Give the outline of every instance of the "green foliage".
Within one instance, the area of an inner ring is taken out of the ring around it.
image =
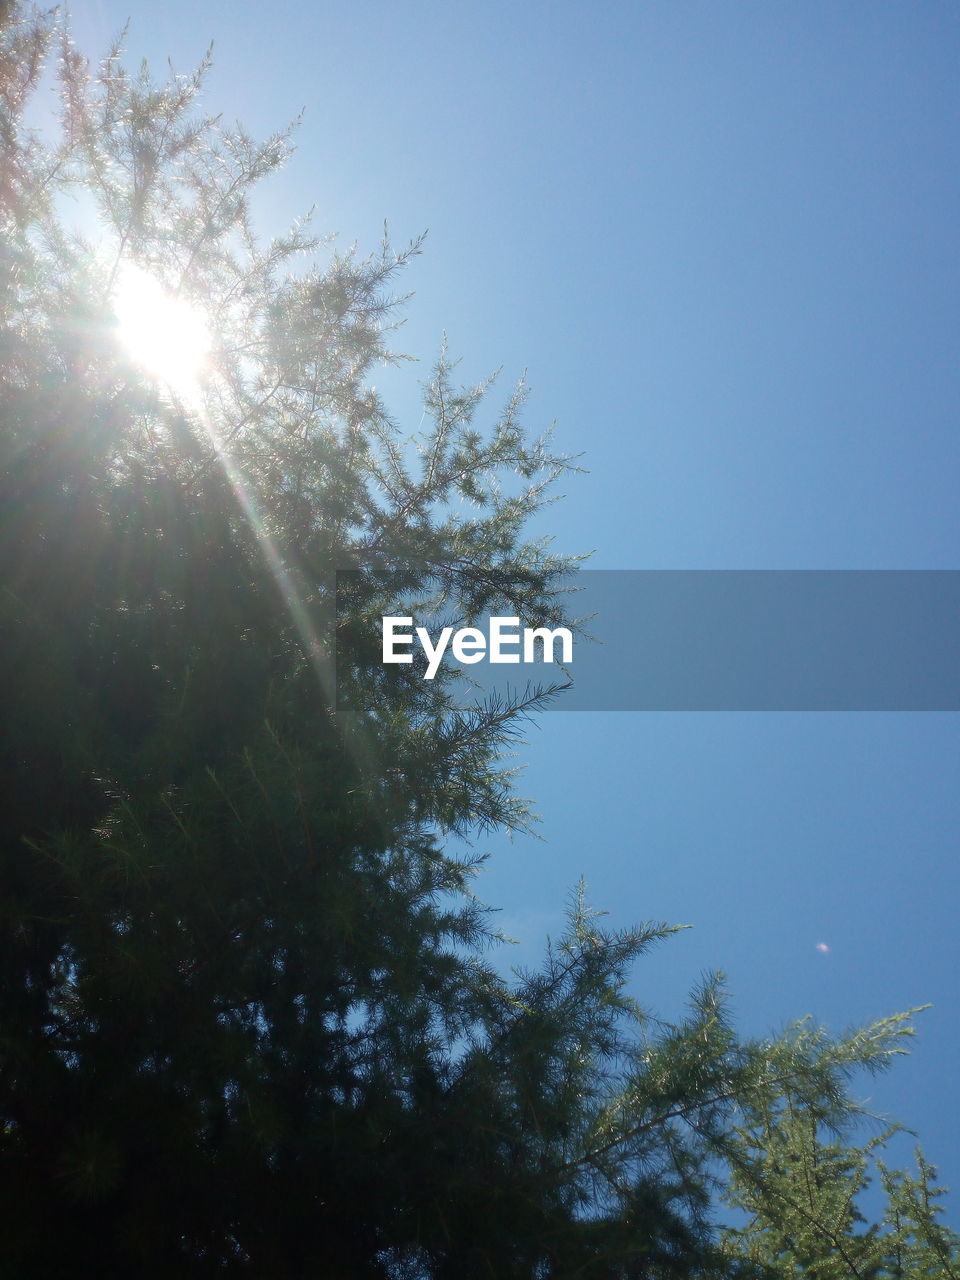
[[[203,72],[155,86],[146,69],[129,76],[116,48],[92,71],[51,18],[8,5],[0,42],[0,396],[0,658],[8,675],[0,733],[0,762],[8,783],[0,828],[0,1272],[10,1276],[557,1277],[761,1276],[821,1263],[824,1221],[848,1247],[865,1153],[814,1143],[822,1125],[840,1127],[855,1113],[846,1088],[854,1072],[883,1068],[908,1030],[900,1018],[836,1040],[803,1024],[772,1041],[744,1042],[731,1030],[718,981],[695,993],[688,1016],[673,1027],[646,1016],[624,992],[633,961],[672,931],[663,924],[610,933],[579,897],[541,969],[506,982],[482,956],[496,938],[469,887],[473,868],[443,846],[448,833],[526,824],[505,749],[554,688],[483,702],[447,670],[434,681],[378,663],[378,616],[430,607],[463,622],[496,608],[535,623],[564,620],[563,585],[573,565],[523,533],[570,463],[521,429],[522,386],[484,426],[488,386],[460,389],[443,353],[424,391],[425,430],[406,439],[369,383],[377,364],[402,360],[386,344],[402,301],[388,292],[421,243],[367,257],[332,252],[303,222],[264,245],[253,231],[250,194],[290,153],[288,133],[259,144],[195,110]],[[213,337],[203,375],[186,387],[129,354],[116,318],[117,287],[134,264],[205,315]],[[885,1172],[890,1210],[881,1238],[896,1245],[905,1275],[951,1274],[956,1245],[936,1222],[926,1165],[917,1180]],[[61,123],[52,143],[24,122],[46,64],[56,67]],[[796,1229],[787,1152],[824,1170],[825,1189]],[[711,1217],[729,1175],[732,1201],[754,1215],[753,1226],[718,1238]]]
[[[732,1256],[745,1255],[770,1277],[810,1276],[820,1280],[920,1280],[924,1277],[955,1277],[960,1275],[960,1239],[941,1224],[934,1170],[917,1150],[917,1177],[889,1169],[879,1155],[897,1129],[884,1130],[862,1145],[850,1140],[854,1112],[847,1106],[824,1112],[788,1090],[782,1099],[745,1108],[744,1121],[727,1139],[726,1158],[731,1172],[730,1203],[751,1215],[746,1225],[725,1235]],[[878,1176],[886,1197],[882,1219],[869,1225],[862,1212],[862,1199],[871,1182]]]

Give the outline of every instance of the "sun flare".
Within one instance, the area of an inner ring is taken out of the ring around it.
[[[199,376],[205,366],[211,343],[206,319],[200,309],[169,294],[157,279],[141,268],[128,263],[119,273],[113,296],[113,307],[117,318],[119,338],[130,356],[147,371],[179,395],[188,396],[197,392]]]

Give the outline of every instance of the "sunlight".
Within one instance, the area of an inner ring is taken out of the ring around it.
[[[169,294],[156,278],[138,266],[126,263],[119,273],[113,296],[114,309],[119,325],[119,337],[130,356],[145,369],[179,395],[188,397],[196,393],[198,380],[210,349],[210,334],[203,313],[196,307]]]

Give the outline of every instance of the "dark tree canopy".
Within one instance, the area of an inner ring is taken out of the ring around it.
[[[633,961],[672,930],[658,923],[610,933],[579,897],[539,971],[505,980],[484,956],[495,937],[448,836],[527,822],[503,750],[555,689],[482,702],[449,670],[432,680],[378,663],[379,615],[435,606],[466,622],[495,608],[533,622],[564,618],[563,587],[573,564],[523,532],[571,463],[521,427],[522,386],[491,414],[488,387],[460,388],[444,355],[424,388],[425,428],[408,440],[370,385],[402,303],[389,290],[421,243],[364,257],[336,253],[303,223],[265,243],[251,226],[249,193],[289,156],[287,133],[258,143],[197,111],[201,73],[160,83],[125,71],[117,48],[92,70],[54,19],[15,5],[4,8],[0,55],[0,660],[5,675],[0,740],[5,787],[0,832],[0,1272],[5,1276],[471,1277],[870,1276],[956,1275],[956,1245],[930,1207],[930,1170],[887,1176],[891,1217],[864,1242],[849,1200],[872,1152],[851,1145],[857,1110],[846,1088],[853,1072],[883,1068],[910,1029],[900,1016],[839,1039],[801,1023],[770,1041],[742,1041],[728,1025],[720,982],[706,982],[677,1026],[648,1017],[625,994]],[[210,350],[187,381],[160,367],[161,330],[151,352],[131,350],[120,301],[126,280],[153,281],[155,309],[204,316]],[[60,132],[43,138],[26,123],[45,66],[57,74]],[[827,1170],[824,1196],[802,1202],[791,1168]],[[724,1199],[745,1209],[751,1225],[719,1232]],[[77,206],[97,224],[82,234],[70,223]],[[336,569],[354,574],[336,600]]]

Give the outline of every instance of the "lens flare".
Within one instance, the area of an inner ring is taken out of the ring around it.
[[[113,307],[117,319],[119,338],[129,355],[150,374],[167,385],[176,394],[189,397],[197,392],[199,378],[210,350],[210,334],[204,315],[200,309],[170,294],[157,279],[138,266],[126,263],[118,273],[113,295]]]

